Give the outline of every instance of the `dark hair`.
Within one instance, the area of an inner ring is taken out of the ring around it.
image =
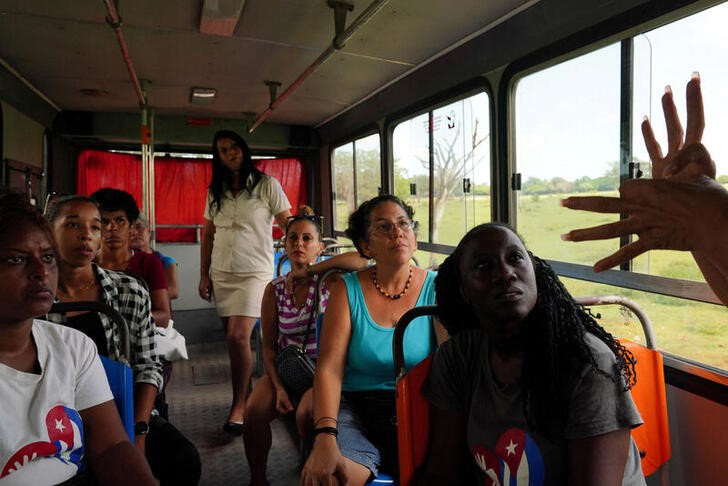
[[[320,218],[316,216],[312,208],[306,205],[301,205],[298,209],[296,215],[290,216],[287,218],[286,225],[286,237],[290,228],[295,222],[300,221],[307,221],[312,223],[315,227],[320,241],[322,238],[321,229]]]
[[[409,219],[412,220],[414,215],[414,209],[395,195],[380,195],[362,203],[350,216],[348,222],[348,227],[345,232],[346,236],[351,240],[360,254],[364,258],[369,258],[369,256],[364,254],[360,243],[368,241],[368,230],[370,223],[370,215],[375,208],[382,203],[387,202],[392,202],[400,206],[404,211]]]
[[[7,189],[0,189],[0,238],[5,238],[9,232],[15,232],[20,224],[25,223],[32,225],[44,232],[57,258],[59,254],[54,237],[53,231],[49,222],[43,215],[39,209],[29,203],[25,195],[14,192]]]
[[[527,339],[521,383],[524,393],[524,412],[530,424],[541,433],[552,437],[563,436],[563,427],[566,421],[569,399],[563,386],[576,380],[584,365],[589,365],[594,371],[621,385],[625,391],[632,387],[636,380],[633,355],[600,326],[592,316],[575,301],[548,263],[529,252],[534,268],[538,295],[536,304],[526,320]],[[464,247],[476,234],[494,226],[506,228],[523,240],[510,226],[500,223],[490,223],[476,226],[464,236],[452,254],[440,265],[435,282],[436,299],[441,322],[452,336],[466,329],[478,327],[478,320],[470,304],[465,301],[460,291],[461,286],[460,263]],[[599,339],[613,352],[617,362],[612,370],[601,370],[591,349],[587,344],[585,336],[587,332]]]
[[[126,216],[130,223],[135,222],[140,212],[135,200],[131,194],[122,190],[110,188],[102,188],[91,194],[90,198],[96,201],[101,211],[110,211],[110,212],[122,210],[125,212]]]
[[[232,140],[239,146],[242,151],[243,162],[240,167],[238,175],[241,188],[246,190],[252,194],[252,192],[262,177],[262,173],[253,164],[250,150],[247,144],[240,135],[233,131],[229,130],[219,130],[214,136],[212,144],[212,152],[213,158],[211,182],[208,187],[212,195],[209,208],[211,212],[220,210],[222,195],[227,188],[232,185],[233,179],[233,173],[222,162],[218,152],[217,144],[220,139],[228,139]],[[248,182],[248,178],[252,175],[252,180]]]
[[[50,201],[46,212],[46,216],[51,223],[55,222],[60,216],[62,210],[67,206],[75,202],[78,202],[91,204],[97,208],[99,207],[97,202],[92,198],[80,195],[66,195],[55,198]]]

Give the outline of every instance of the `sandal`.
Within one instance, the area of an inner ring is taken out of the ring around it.
[[[243,433],[243,422],[238,422],[228,421],[223,425],[222,430],[227,433],[234,436],[241,436]]]

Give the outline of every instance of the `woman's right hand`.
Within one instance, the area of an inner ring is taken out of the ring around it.
[[[348,484],[348,478],[346,474],[346,465],[344,458],[341,454],[336,441],[336,437],[326,434],[319,434],[315,439],[313,450],[309,456],[302,470],[300,486],[311,486],[332,485],[331,477],[336,476],[340,484]]]
[[[201,298],[209,302],[211,301],[213,295],[213,291],[212,282],[209,276],[205,275],[206,276],[201,276],[198,291]]]
[[[276,388],[276,409],[279,413],[284,414],[290,413],[295,409],[284,387],[280,386]]]

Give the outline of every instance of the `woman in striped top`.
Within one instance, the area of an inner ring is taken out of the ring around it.
[[[307,329],[320,300],[322,312],[324,311],[331,288],[339,278],[335,275],[325,281],[317,302],[315,296],[320,274],[331,268],[356,269],[366,266],[366,261],[355,252],[338,255],[319,263],[315,263],[324,247],[318,222],[311,209],[303,206],[296,215],[290,218],[287,226],[285,247],[291,266],[291,274],[276,278],[266,287],[262,302],[261,323],[263,334],[263,360],[265,372],[250,395],[245,406],[244,433],[245,450],[251,471],[251,485],[267,485],[266,472],[267,458],[271,445],[271,435],[270,422],[280,414],[286,414],[295,411],[298,430],[302,435],[308,429],[312,411],[312,388],[299,397],[289,395],[276,371],[275,360],[278,351],[290,345],[301,345],[306,340],[306,352],[313,360],[317,358],[315,321]]]

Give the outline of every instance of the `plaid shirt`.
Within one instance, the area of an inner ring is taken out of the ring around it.
[[[93,264],[97,279],[101,287],[102,301],[119,312],[126,322],[129,328],[131,356],[131,365],[135,383],[149,383],[161,390],[162,384],[162,367],[156,352],[155,327],[152,318],[150,297],[148,291],[134,278],[123,273],[103,269]],[[105,331],[108,349],[108,358],[124,362],[120,354],[120,334],[109,317],[101,312],[99,317]],[[65,324],[66,316],[62,314],[49,314],[46,319],[52,322]]]

